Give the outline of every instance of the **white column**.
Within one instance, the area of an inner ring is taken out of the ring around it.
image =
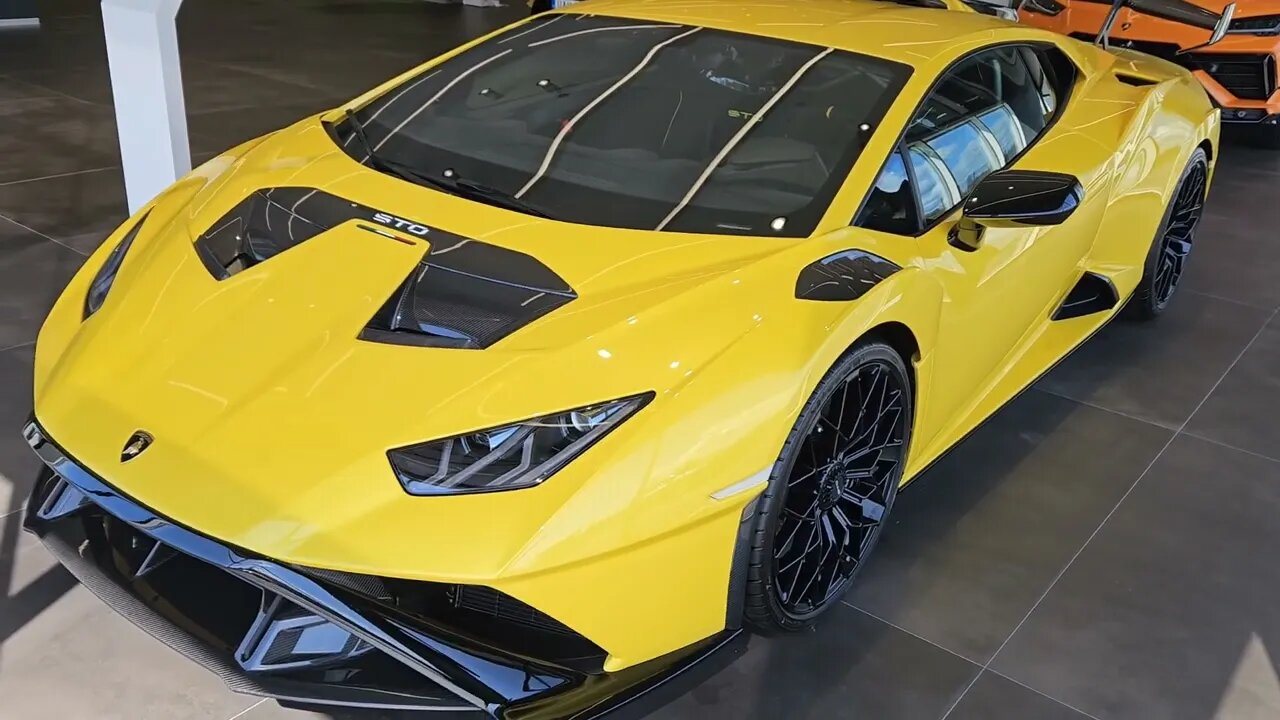
[[[134,212],[191,169],[191,162],[175,19],[183,0],[102,0],[102,12],[114,103],[129,209]]]

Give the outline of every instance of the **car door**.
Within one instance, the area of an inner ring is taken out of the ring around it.
[[[951,235],[961,217],[960,206],[979,181],[998,168],[1062,171],[1057,158],[1075,156],[1106,164],[1096,144],[1071,148],[1072,143],[1093,143],[1069,133],[1054,133],[1055,124],[1070,105],[1077,72],[1065,54],[1052,45],[1007,44],[982,49],[957,62],[940,78],[916,112],[857,220],[862,227],[916,236],[921,266],[935,277],[944,294],[927,406],[920,406],[917,427],[934,435],[963,422],[1032,329],[1041,324],[1072,282],[1092,242],[1105,201],[1087,196],[1078,211],[1059,226],[987,228],[977,250],[953,244]],[[1041,153],[1037,147],[1051,141],[1056,147]]]

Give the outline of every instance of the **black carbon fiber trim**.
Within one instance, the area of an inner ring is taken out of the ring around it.
[[[400,233],[384,233],[392,237],[410,236],[426,240],[430,247],[422,262],[397,289],[361,333],[360,339],[394,344],[481,349],[576,298],[573,289],[553,271],[530,255],[459,236],[411,219],[406,219],[314,189],[301,187],[278,187],[255,191],[195,240],[197,254],[214,279],[223,280],[263,262],[347,221],[358,220],[376,223]]]
[[[453,588],[452,595],[454,607],[537,629],[576,637],[580,637],[573,630],[546,614],[516,599],[487,586],[471,585],[458,585]]]
[[[1107,311],[1115,307],[1119,302],[1118,292],[1110,278],[1090,271],[1084,273],[1052,315],[1052,320],[1059,321]]]
[[[461,238],[453,244],[438,244],[433,237],[431,248],[416,269],[387,301],[360,335],[361,339],[399,344],[476,349],[488,347],[509,334],[575,299],[577,294],[561,278],[534,257],[512,250]]]
[[[746,590],[749,573],[749,566],[752,532],[756,526],[756,512],[759,501],[759,496],[749,502],[743,510],[736,538],[734,550],[731,561],[726,616],[726,629],[735,630],[741,627],[743,622]]]
[[[58,534],[50,533],[40,538],[51,553],[82,584],[105,604],[166,646],[217,675],[234,692],[256,696],[328,706],[357,707],[388,710],[470,710],[472,706],[453,699],[425,702],[372,690],[352,688],[330,688],[323,695],[301,683],[281,678],[253,678],[223,658],[219,653],[191,635],[159,616],[128,591],[111,580],[92,562],[83,557],[68,541]]]
[[[390,599],[391,595],[382,579],[375,576],[312,568],[297,567],[296,569],[317,579],[329,582],[335,585],[372,598],[383,600]]]
[[[796,281],[795,298],[818,301],[850,301],[859,298],[880,282],[899,271],[901,267],[877,255],[861,250],[847,250],[826,257],[810,264],[801,271]]]
[[[196,250],[204,265],[216,279],[223,280],[263,262],[324,232],[352,220],[362,220],[376,223],[414,237],[429,238],[431,242],[450,246],[462,241],[461,237],[315,189],[303,187],[277,187],[254,191],[195,240]]]

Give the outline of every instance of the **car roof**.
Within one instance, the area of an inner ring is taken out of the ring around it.
[[[979,36],[993,38],[993,31],[1018,27],[1006,21],[975,12],[957,0],[944,0],[950,9],[915,7],[886,0],[592,0],[585,4],[568,7],[564,12],[605,15],[700,26],[777,38],[871,55],[915,66],[926,64],[941,56],[954,55],[959,45],[968,45]]]

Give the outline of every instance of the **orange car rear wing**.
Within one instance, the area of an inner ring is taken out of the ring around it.
[[[1206,43],[1180,51],[1186,52],[1217,43],[1225,36],[1234,14],[1236,3],[1228,3],[1220,14],[1216,13],[1183,0],[1115,0],[1097,36],[1096,43],[1105,49],[1109,49],[1109,36],[1120,11],[1127,7],[1144,14],[1183,24],[1206,29],[1211,31],[1211,35]]]

